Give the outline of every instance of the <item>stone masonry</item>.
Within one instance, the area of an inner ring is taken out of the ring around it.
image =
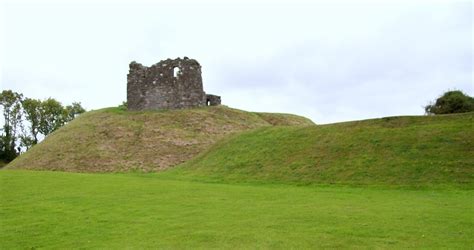
[[[170,59],[161,61],[149,67],[144,66],[134,61],[129,64],[129,73],[127,76],[127,106],[129,110],[173,109],[177,109],[197,107],[222,104],[220,96],[206,94],[203,89],[201,70],[201,66],[196,60],[185,57],[183,59],[179,58],[174,60]]]

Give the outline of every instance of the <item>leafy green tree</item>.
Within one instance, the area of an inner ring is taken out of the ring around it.
[[[1,138],[2,142],[0,146],[2,147],[0,153],[5,161],[8,162],[14,159],[19,153],[17,149],[17,144],[19,128],[21,127],[22,117],[22,109],[21,102],[23,97],[21,94],[14,92],[10,90],[3,90],[0,94],[0,105],[3,110],[4,121],[3,130]]]
[[[434,102],[424,107],[427,114],[442,114],[459,113],[470,112],[474,111],[474,98],[469,96],[458,90],[451,91],[447,91]]]
[[[41,118],[41,101],[36,99],[27,98],[22,102],[23,110],[26,120],[30,123],[29,132],[31,134],[31,138],[26,138],[30,136],[27,136],[24,132],[22,138],[23,146],[27,147],[27,148],[38,143],[38,136]],[[30,141],[31,145],[26,144]]]
[[[80,114],[86,112],[79,102],[75,102],[65,107],[59,102],[53,98],[49,98],[43,101],[30,98],[23,99],[23,95],[9,90],[4,90],[0,95],[0,108],[2,106],[5,123],[1,129],[2,133],[0,135],[0,160],[6,162],[13,160],[19,154],[22,146],[28,150],[32,146],[38,143],[38,136],[41,134],[46,136],[73,119]],[[29,126],[25,131],[25,121]],[[21,119],[24,114],[25,120]]]
[[[0,165],[3,165],[7,160],[7,155],[6,151],[5,138],[4,134],[0,134]]]
[[[29,135],[30,134],[25,131],[23,131],[23,133],[19,136],[20,140],[20,146],[27,148],[25,149],[27,150],[34,145],[38,143],[36,142],[35,142],[33,137]]]
[[[56,100],[52,98],[48,98],[48,99],[40,103],[39,112],[39,124],[38,131],[42,134],[46,136],[62,126],[68,122],[71,121],[80,114],[85,112],[85,109],[77,101],[70,105],[63,107],[61,103]]]
[[[80,114],[84,113],[86,111],[81,105],[79,102],[73,102],[72,105],[69,105],[65,107],[65,110],[67,114],[66,122],[72,121],[75,118]]]
[[[46,136],[57,129],[62,126],[66,123],[68,114],[62,104],[53,98],[49,98],[41,103],[40,108],[40,119],[38,131]]]

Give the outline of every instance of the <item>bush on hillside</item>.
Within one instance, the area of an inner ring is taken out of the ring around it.
[[[128,109],[127,106],[127,102],[125,101],[123,101],[122,104],[121,104],[117,107],[121,110],[126,111]]]
[[[455,113],[474,112],[474,98],[469,96],[458,90],[454,90],[452,91],[447,91],[434,102],[426,106],[425,109],[426,114],[448,114]]]

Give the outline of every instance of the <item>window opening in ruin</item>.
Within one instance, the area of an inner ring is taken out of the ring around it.
[[[179,67],[174,67],[173,70],[173,75],[174,77],[178,77],[178,74],[180,71]]]

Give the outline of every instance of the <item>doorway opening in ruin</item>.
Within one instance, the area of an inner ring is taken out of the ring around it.
[[[173,75],[175,78],[179,76],[178,75],[180,71],[179,67],[174,67],[173,70]]]
[[[206,106],[210,106],[210,100],[208,99],[206,99]]]

